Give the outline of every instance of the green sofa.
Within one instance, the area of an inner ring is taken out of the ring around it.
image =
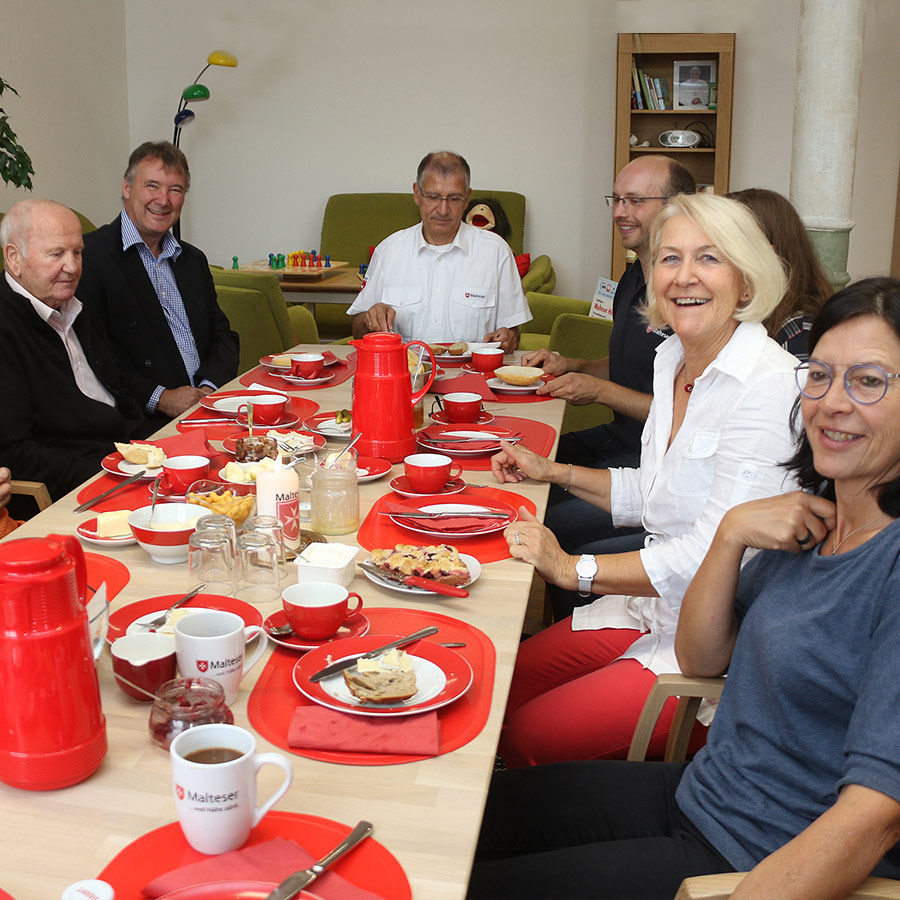
[[[333,260],[346,261],[354,268],[369,261],[369,248],[375,246],[390,234],[420,222],[419,211],[410,193],[352,193],[332,195],[327,201],[321,230],[320,253],[329,255]],[[502,204],[511,225],[510,246],[516,255],[523,253],[525,220],[525,197],[517,192],[472,190],[472,199],[494,197]],[[318,304],[314,310],[320,334],[331,339],[343,337],[349,334],[350,321],[346,314],[347,306],[339,304]],[[555,285],[556,278],[549,256],[541,255],[532,259],[531,266],[523,279],[523,290],[549,293]]]

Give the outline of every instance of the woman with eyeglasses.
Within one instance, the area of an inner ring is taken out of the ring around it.
[[[810,332],[810,361],[796,368],[804,430],[789,465],[805,490],[737,505],[723,516],[710,549],[685,595],[676,638],[677,657],[686,675],[729,676],[705,746],[689,764],[598,762],[572,763],[497,773],[490,793],[469,897],[564,898],[672,898],[683,878],[698,874],[750,870],[732,898],[843,898],[870,874],[900,879],[900,523],[900,280],[874,277],[849,286],[825,303]],[[741,568],[747,550],[762,551]]]
[[[499,752],[510,768],[562,760],[625,757],[641,708],[658,674],[678,671],[673,642],[682,595],[703,558],[723,513],[738,503],[796,487],[781,465],[792,453],[790,411],[797,393],[793,370],[798,361],[769,338],[762,324],[784,293],[785,279],[781,264],[749,210],[740,203],[710,194],[674,196],[653,221],[647,315],[650,326],[669,325],[675,334],[659,346],[654,367],[653,404],[643,433],[640,468],[594,469],[553,462],[516,445],[506,446],[492,461],[496,479],[514,483],[527,477],[550,482],[610,512],[616,526],[642,526],[649,536],[640,551],[574,556],[564,552],[551,531],[525,511],[505,532],[511,554],[532,564],[546,583],[596,599],[520,645]],[[650,747],[651,755],[662,755],[675,700],[667,705]],[[709,703],[700,711],[703,726],[712,718]],[[705,728],[697,726],[694,747],[702,744]]]

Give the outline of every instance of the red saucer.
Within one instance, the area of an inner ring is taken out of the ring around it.
[[[287,618],[284,610],[278,610],[266,618],[263,624],[267,636],[270,641],[288,649],[305,651],[332,644],[343,639],[365,635],[371,626],[367,617],[363,614],[354,617],[351,623],[342,625],[336,634],[326,640],[318,641],[301,638],[294,634],[273,636],[269,629],[287,624]]]
[[[489,412],[482,410],[476,419],[469,423],[451,423],[445,410],[438,410],[430,414],[432,421],[438,424],[488,424],[493,421],[495,417]]]
[[[389,485],[394,491],[402,496],[411,498],[427,496],[435,496],[447,494],[454,494],[463,491],[467,486],[466,482],[460,477],[453,478],[448,481],[442,490],[435,492],[428,492],[424,493],[413,490],[406,475],[401,475],[389,481]]]

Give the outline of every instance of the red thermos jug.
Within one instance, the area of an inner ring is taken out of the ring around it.
[[[0,682],[4,687],[0,711],[0,781],[15,787],[36,790],[58,789],[84,780],[98,768],[108,747],[86,608],[86,566],[82,549],[76,537],[52,535],[45,538],[25,538],[0,542]]]
[[[427,392],[433,381],[436,366],[433,354],[428,345],[420,341],[413,341],[405,344],[399,334],[375,332],[366,335],[360,340],[350,340],[351,344],[357,348],[357,366],[353,384],[352,399],[353,430],[362,435],[356,446],[359,454],[399,462],[415,450],[413,407]],[[407,348],[419,345],[424,347],[431,361],[431,370],[422,388],[413,394],[407,354]]]

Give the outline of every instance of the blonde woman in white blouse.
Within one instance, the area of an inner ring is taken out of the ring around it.
[[[643,703],[658,673],[679,671],[673,646],[682,596],[702,560],[723,514],[738,503],[795,489],[795,482],[780,465],[792,454],[791,409],[798,394],[793,371],[798,361],[768,337],[762,323],[779,302],[786,284],[782,266],[748,209],[733,200],[703,194],[674,196],[656,218],[651,236],[652,270],[648,284],[646,317],[654,328],[668,323],[675,334],[658,348],[654,371],[654,401],[643,433],[640,469],[597,470],[552,462],[519,446],[507,445],[491,462],[496,479],[512,483],[528,477],[561,485],[573,494],[610,511],[617,526],[642,526],[649,534],[644,548],[635,552],[579,557],[563,552],[552,533],[524,509],[505,533],[513,556],[532,564],[547,583],[599,597],[521,645],[512,684],[500,752],[509,767],[565,760],[624,757]],[[662,717],[649,752],[661,755],[672,712],[671,704]],[[695,743],[705,740],[705,728],[697,725]]]

